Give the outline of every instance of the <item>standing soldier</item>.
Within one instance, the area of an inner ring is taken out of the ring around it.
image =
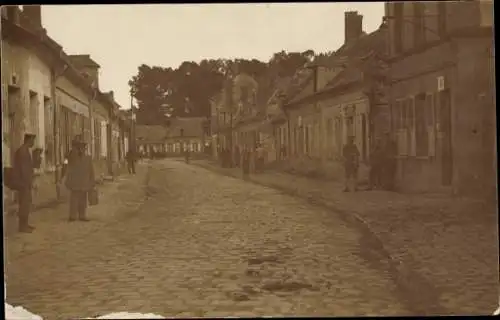
[[[258,172],[263,172],[265,160],[264,149],[261,143],[259,143],[261,142],[257,143],[256,154],[256,168]]]
[[[242,154],[242,169],[243,177],[244,179],[248,179],[248,177],[250,169],[250,156],[249,151],[247,146],[244,146],[244,148]]]
[[[126,158],[128,169],[129,174],[135,174],[135,164],[137,159],[136,158],[136,152],[133,150],[129,150],[126,155]]]
[[[24,140],[23,145],[16,150],[14,160],[14,167],[15,177],[18,194],[18,201],[19,207],[18,211],[19,225],[19,232],[27,233],[31,233],[35,228],[29,225],[29,215],[32,209],[32,190],[34,187],[34,167],[32,157],[30,150],[34,145],[36,135],[28,133],[24,134]]]
[[[354,143],[354,137],[349,135],[347,144],[343,148],[344,165],[345,169],[345,175],[346,179],[344,192],[349,192],[349,183],[352,179],[353,185],[353,191],[357,191],[357,177],[359,165],[359,159],[360,155],[359,151]]]
[[[96,183],[94,174],[94,170],[91,157],[86,154],[86,144],[81,135],[77,135],[72,144],[72,149],[69,154],[67,161],[66,169],[63,173],[61,180],[66,174],[66,186],[70,191],[69,221],[74,221],[78,218],[81,221],[90,221],[86,216],[88,193],[95,187]]]

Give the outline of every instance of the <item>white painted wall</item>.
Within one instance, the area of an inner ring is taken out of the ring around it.
[[[45,97],[49,98],[53,104],[51,85],[51,74],[50,67],[46,64],[33,53],[28,53],[28,84],[29,90],[37,93],[37,100],[34,105],[35,109],[30,111],[26,114],[27,116],[28,131],[31,131],[37,135],[35,147],[41,148],[45,150]],[[45,157],[42,157],[42,168],[46,168]]]
[[[107,157],[107,121],[101,121],[101,157]]]

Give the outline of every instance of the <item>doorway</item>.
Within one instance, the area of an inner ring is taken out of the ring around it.
[[[439,97],[440,106],[439,111],[439,120],[441,128],[440,129],[442,136],[442,157],[441,161],[442,183],[445,186],[450,186],[452,182],[453,168],[452,142],[451,129],[451,113],[450,92],[449,88],[445,90],[440,92]]]
[[[367,141],[366,137],[367,133],[366,122],[366,114],[363,113],[361,116],[361,120],[362,142],[362,160],[365,161],[366,161],[367,157]]]

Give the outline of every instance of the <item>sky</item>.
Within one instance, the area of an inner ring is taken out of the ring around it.
[[[115,100],[124,108],[130,108],[130,101],[128,81],[137,73],[138,67],[142,64],[176,68],[184,61],[199,61],[203,59],[229,58],[256,58],[263,61],[268,61],[274,53],[283,50],[292,52],[312,49],[316,52],[324,52],[338,49],[344,42],[344,11],[356,11],[363,16],[363,31],[370,32],[376,30],[382,22],[384,6],[383,2],[341,2],[339,3],[278,3],[244,4],[165,4],[131,5],[42,5],[42,22],[49,36],[62,46],[67,54],[90,54],[92,59],[101,66],[99,79],[101,91],[114,91]]]

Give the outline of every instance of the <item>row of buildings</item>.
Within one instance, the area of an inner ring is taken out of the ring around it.
[[[2,6],[1,42],[2,84],[2,161],[4,167],[11,166],[14,152],[22,143],[24,134],[28,132],[36,134],[36,147],[42,150],[42,166],[37,170],[39,189],[45,191],[50,190],[50,197],[57,195],[54,183],[58,178],[64,158],[71,146],[72,138],[82,133],[89,144],[89,151],[95,162],[96,173],[97,177],[112,176],[117,173],[132,140],[130,136],[133,120],[131,112],[122,110],[114,99],[113,92],[101,92],[99,85],[99,65],[88,55],[67,55],[62,47],[48,35],[42,24],[40,5],[16,6]]]
[[[206,129],[207,119],[203,117],[194,117],[184,118],[180,117],[178,118],[166,119],[169,124],[164,126],[158,125],[136,125],[136,143],[138,152],[144,156],[150,157],[157,153],[167,157],[178,157],[183,156],[185,151],[189,150],[192,155],[200,154],[204,154],[209,146],[210,140]]]
[[[223,90],[212,99],[211,127],[214,157],[219,157],[220,150],[264,146],[266,161],[270,166],[274,163],[302,172],[314,172],[333,178],[342,178],[342,147],[348,136],[353,136],[362,157],[361,174],[366,175],[374,139],[388,134],[396,141],[398,153],[397,184],[400,190],[417,191],[445,190],[460,194],[494,192],[496,187],[496,135],[493,45],[493,1],[422,2],[389,2],[385,4],[385,15],[378,30],[368,34],[363,31],[362,16],[355,12],[345,12],[345,42],[328,60],[317,63],[312,62],[299,69],[293,77],[277,79],[272,90],[245,74],[238,74],[229,78]]]

